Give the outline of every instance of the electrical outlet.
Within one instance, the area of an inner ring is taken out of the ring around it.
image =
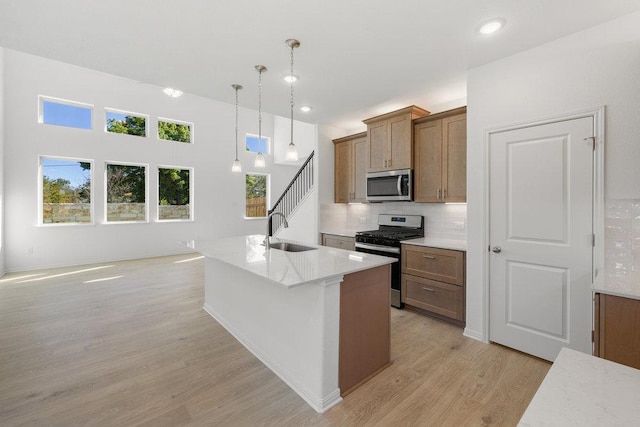
[[[463,222],[454,222],[453,225],[455,230],[464,230],[465,228],[465,223]]]
[[[28,247],[26,251],[26,253],[31,255],[34,252],[33,247]]]
[[[367,217],[360,217],[359,220],[361,224],[366,224],[367,222]]]

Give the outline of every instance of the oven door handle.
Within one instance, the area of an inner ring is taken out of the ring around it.
[[[402,192],[402,175],[399,175],[397,181],[397,188],[398,196],[402,196],[403,195]]]
[[[400,248],[394,247],[390,247],[374,245],[370,245],[362,243],[356,242],[355,245],[355,249],[359,248],[389,253],[395,254],[399,254],[400,252]]]

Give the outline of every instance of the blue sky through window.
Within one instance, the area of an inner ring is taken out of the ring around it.
[[[117,121],[121,121],[124,122],[126,118],[127,114],[113,112],[107,111],[107,121],[111,119],[113,119]]]
[[[42,175],[52,180],[60,178],[70,181],[70,186],[75,188],[80,186],[90,179],[91,171],[90,170],[83,170],[79,161],[64,159],[60,159],[42,158]]]
[[[269,137],[261,137],[262,144],[259,144],[259,139],[257,135],[247,134],[245,138],[246,146],[246,150],[250,152],[258,152],[267,153],[268,149]]]
[[[43,100],[42,105],[43,109],[42,113],[43,117],[43,123],[53,125],[63,126],[84,129],[92,129],[91,121],[92,109],[89,107],[85,107],[66,104]]]

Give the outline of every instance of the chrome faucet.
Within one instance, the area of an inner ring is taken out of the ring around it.
[[[285,228],[288,228],[288,223],[285,215],[280,212],[272,212],[267,218],[267,227],[265,235],[266,236],[264,241],[265,249],[268,250],[270,249],[270,243],[271,229],[272,217],[275,215],[280,215],[283,219],[283,224]]]

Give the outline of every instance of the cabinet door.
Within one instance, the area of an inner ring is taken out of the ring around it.
[[[387,169],[403,169],[412,167],[412,123],[410,115],[402,115],[404,116],[394,117],[387,120],[388,124],[390,155],[387,162]]]
[[[368,149],[367,138],[362,138],[353,141],[352,160],[352,165],[353,173],[352,177],[353,181],[352,190],[354,196],[352,200],[354,202],[366,202],[366,177],[367,167]]]
[[[405,303],[452,319],[461,322],[465,320],[464,307],[464,288],[462,287],[420,277],[403,274],[401,282],[403,299]]]
[[[640,300],[601,294],[595,302],[599,302],[598,319],[596,323],[599,328],[595,344],[598,349],[599,357],[632,367],[640,369]]]
[[[385,162],[388,156],[388,139],[387,124],[385,120],[380,122],[374,123],[368,125],[369,154],[368,171],[379,171],[385,169]]]
[[[440,202],[441,193],[442,161],[442,120],[435,120],[418,124],[415,127],[414,134],[415,138],[414,147],[415,152],[414,183],[414,200],[417,202]]]
[[[334,149],[335,162],[334,165],[334,199],[335,203],[347,203],[350,201],[351,189],[351,167],[352,163],[351,152],[351,141],[346,141],[335,144]]]
[[[466,148],[467,144],[466,131],[466,114],[463,114],[442,119],[443,139],[443,158],[442,162],[443,168],[442,174],[443,186],[443,198],[445,202],[466,202]]]
[[[340,236],[329,234],[322,234],[322,245],[324,246],[342,249],[349,250],[355,250],[355,238],[351,237]]]

